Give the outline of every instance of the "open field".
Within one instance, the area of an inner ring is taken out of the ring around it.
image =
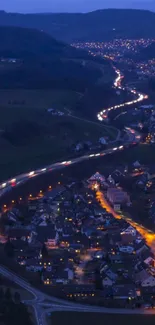
[[[73,108],[78,100],[81,94],[74,91],[64,90],[58,90],[56,89],[52,90],[48,89],[46,90],[38,89],[40,90],[22,89],[1,89],[0,92],[0,107],[4,107],[14,109],[18,108],[22,109],[26,108],[47,109],[52,107],[55,108],[63,109],[64,107]]]
[[[141,163],[144,164],[154,164],[155,158],[155,145],[141,144],[139,145],[134,147],[129,150],[126,150],[119,155],[116,154],[115,158],[115,162],[117,163],[119,162],[122,164],[131,164],[137,160]]]
[[[37,91],[38,95],[38,104],[35,104],[36,94],[32,91],[24,91],[25,96],[28,95],[28,100],[22,106],[22,94],[19,104],[6,104],[7,98],[5,94],[5,101],[0,94],[0,148],[1,152],[0,169],[0,180],[2,180],[25,171],[32,169],[36,167],[40,167],[66,157],[74,154],[73,147],[79,142],[90,141],[94,144],[97,144],[100,137],[105,136],[110,140],[114,140],[118,134],[116,129],[99,124],[90,122],[86,120],[77,119],[68,115],[64,116],[52,116],[52,114],[47,112],[46,108],[51,107],[49,97],[46,98],[47,91],[43,92],[45,97],[41,101],[42,92]],[[61,94],[55,94],[55,101],[62,103]],[[8,100],[14,97],[8,96]],[[34,96],[29,96],[31,92]],[[8,94],[9,90],[5,92]]]
[[[83,312],[85,313],[79,312],[53,312],[51,318],[51,322],[48,323],[54,325],[60,325],[62,322],[69,325],[75,324],[73,325],[79,325],[79,324],[83,325],[87,324],[92,325],[96,324],[100,325],[107,324],[111,325],[116,324],[122,325],[126,324],[127,325],[136,324],[138,323],[142,325],[154,325],[155,321],[155,316],[153,315],[131,315],[125,314],[127,315],[119,314],[109,314],[95,313],[91,313]]]

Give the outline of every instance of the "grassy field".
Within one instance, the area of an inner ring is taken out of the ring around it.
[[[63,322],[64,324],[73,325],[71,324],[78,325],[80,324],[83,325],[87,324],[92,325],[96,324],[100,325],[107,324],[111,325],[116,324],[122,325],[126,324],[127,325],[136,324],[138,323],[142,325],[154,325],[155,321],[155,316],[153,315],[131,315],[125,314],[127,315],[119,314],[109,314],[95,313],[91,313],[83,312],[85,313],[77,312],[53,312],[51,318],[51,322],[48,323],[54,325],[59,325]]]
[[[80,96],[80,94],[76,92],[67,90],[56,90],[58,89],[52,90],[44,90],[40,89],[40,90],[18,89],[12,89],[7,90],[5,89],[1,89],[0,92],[0,107],[4,107],[12,109],[16,109],[18,106],[20,109],[29,108],[43,109],[52,108],[50,107],[56,108],[63,109],[64,107],[65,106],[71,109],[74,108]]]
[[[4,293],[7,288],[10,288],[11,292],[11,293],[13,296],[15,292],[19,292],[20,296],[21,296],[21,300],[33,300],[34,298],[34,297],[31,293],[17,285],[17,284],[4,277],[0,278],[0,289],[3,289]]]
[[[60,109],[64,107],[64,103],[69,108],[76,102],[75,97],[80,95],[67,92],[36,91],[26,90],[17,91],[9,90],[5,91],[0,91],[0,147],[1,152],[0,169],[0,181],[17,174],[31,169],[49,164],[58,159],[62,159],[73,154],[72,146],[81,141],[91,141],[93,144],[98,143],[99,137],[106,136],[112,141],[117,135],[117,130],[108,127],[100,124],[91,123],[69,116],[53,116],[47,112],[47,108],[52,107]],[[37,125],[39,131],[39,135],[30,137],[28,143],[24,144],[10,141],[3,135],[6,130],[13,132],[10,137],[13,138],[15,132],[18,139],[22,140],[23,134],[23,127],[26,120],[27,126],[26,133],[29,133],[29,128]],[[12,130],[12,125],[14,129]]]

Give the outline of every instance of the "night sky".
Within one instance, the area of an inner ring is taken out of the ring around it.
[[[98,9],[111,8],[131,8],[146,9],[155,10],[155,0],[0,0],[0,9],[2,10],[18,12],[86,12]]]

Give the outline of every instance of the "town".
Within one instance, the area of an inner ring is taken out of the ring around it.
[[[129,217],[129,213],[133,210],[132,193],[121,186],[122,181],[130,177],[136,180],[137,201],[138,199],[138,189],[146,194],[146,189],[150,189],[154,181],[139,162],[135,162],[132,166],[121,169],[116,169],[110,176],[104,176],[97,172],[89,178],[82,181],[76,181],[63,185],[59,184],[54,189],[50,185],[44,193],[40,190],[37,197],[30,194],[26,204],[22,204],[22,198],[19,198],[19,202],[12,201],[12,207],[8,210],[6,205],[4,205],[0,223],[1,235],[1,257],[3,264],[25,277],[33,284],[42,290],[48,293],[64,299],[95,305],[118,308],[153,308],[155,304],[155,263],[153,245],[155,239],[153,235],[142,226]],[[153,198],[149,203],[149,212],[154,221]]]
[[[154,58],[149,60],[145,60],[141,58],[135,61],[135,54],[138,58],[138,53],[140,49],[146,49],[150,44],[155,42],[155,39],[119,39],[115,39],[108,42],[76,42],[71,45],[79,49],[84,49],[88,51],[92,56],[98,56],[109,59],[118,64],[124,65],[128,68],[128,72],[135,74],[135,72],[140,80],[146,80],[147,77],[155,77],[155,63]]]

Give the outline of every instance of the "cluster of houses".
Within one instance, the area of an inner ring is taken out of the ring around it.
[[[48,107],[47,112],[54,116],[64,116],[64,112],[58,110],[53,108],[49,108]]]
[[[88,150],[93,151],[98,149],[98,150],[103,148],[103,146],[105,147],[108,143],[108,139],[107,135],[106,137],[104,137],[103,136],[98,139],[98,141],[99,142],[93,143],[92,142],[88,140],[88,141],[79,142],[74,146],[74,150],[77,152],[83,151],[84,150]]]
[[[145,289],[155,290],[155,260],[149,248],[139,233],[123,219],[115,219],[113,215],[102,208],[96,198],[96,192],[91,189],[90,183],[96,179],[98,185],[105,181],[104,177],[97,173],[89,181],[81,183],[74,183],[65,187],[60,186],[53,190],[47,192],[42,198],[28,201],[28,210],[32,217],[30,223],[23,225],[18,217],[19,213],[18,209],[14,209],[7,213],[8,223],[6,224],[4,233],[8,244],[13,248],[14,260],[20,267],[25,269],[29,273],[36,273],[44,286],[61,288],[66,298],[77,300],[90,300],[101,299],[105,301],[112,299],[123,302],[132,300],[135,304],[135,300],[141,298]]]

